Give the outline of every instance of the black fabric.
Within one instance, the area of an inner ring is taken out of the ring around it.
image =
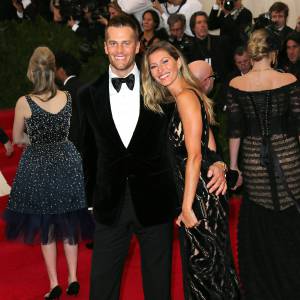
[[[269,209],[273,209],[278,194],[279,205],[281,210],[294,205],[296,199],[300,204],[300,190],[299,186],[300,178],[300,148],[299,144],[300,128],[300,84],[296,82],[276,89],[267,91],[253,92],[247,92],[238,90],[231,87],[228,90],[229,136],[232,138],[243,138],[241,144],[242,156],[241,158],[244,183],[244,187],[247,191],[249,199]],[[278,165],[274,171],[270,171],[266,163],[267,160]],[[266,97],[270,93],[271,99],[269,106],[270,112],[267,114]],[[262,136],[262,132],[268,131],[269,139],[268,146]],[[252,102],[253,101],[263,124],[263,128],[256,115]],[[254,132],[255,128],[259,129],[260,135]],[[278,172],[279,166],[282,171],[283,176]],[[276,188],[276,198],[274,195],[274,185]],[[275,156],[268,153],[274,150]],[[295,200],[289,194],[289,190],[291,191]],[[286,184],[289,189],[286,189]]]
[[[291,207],[283,211],[278,212],[267,209],[248,200],[245,194],[240,210],[238,230],[238,247],[239,263],[241,284],[245,300],[291,300],[300,299],[300,287],[299,283],[300,269],[300,235],[297,229],[300,225],[300,216],[295,207]]]
[[[209,16],[208,23],[210,30],[214,30],[220,28],[220,36],[228,36],[233,44],[234,48],[246,42],[246,36],[245,29],[252,25],[252,15],[251,11],[244,7],[240,12],[236,19],[233,18],[231,14],[230,14],[225,17],[223,10],[219,15],[219,11],[212,9]]]
[[[135,77],[134,74],[130,74],[130,75],[124,78],[113,78],[111,79],[113,87],[114,87],[117,92],[119,92],[121,89],[122,84],[125,83],[130,90],[133,90],[135,81]]]
[[[164,114],[155,113],[145,108],[141,97],[139,118],[131,140],[127,148],[123,144],[113,121],[109,98],[109,77],[107,72],[95,82],[83,88],[79,94],[79,109],[81,129],[81,152],[83,159],[87,192],[88,196],[93,198],[94,214],[99,223],[106,224],[113,224],[118,220],[121,204],[121,200],[125,190],[125,185],[128,179],[131,190],[133,204],[138,219],[143,226],[151,226],[168,222],[172,220],[175,214],[175,208],[177,196],[170,155],[167,132],[170,115],[174,106],[173,104],[163,105]]]
[[[142,227],[135,213],[128,184],[126,184],[126,190],[122,206],[120,218],[114,226],[108,226],[98,223],[96,227],[93,252],[91,278],[91,289],[90,300],[118,300],[120,293],[120,286],[123,267],[128,251],[132,235],[135,234],[140,244],[142,272],[143,278],[143,287],[145,296],[145,300],[170,300],[170,286],[172,239],[173,229],[172,222],[166,224],[147,227]]]
[[[202,170],[197,187],[195,197],[193,203],[193,210],[200,224],[192,228],[184,228],[184,233],[181,233],[181,242],[184,282],[185,296],[187,300],[195,299],[218,300],[224,299],[229,300],[234,300],[239,299],[239,293],[237,279],[232,263],[232,256],[229,245],[228,218],[227,204],[222,197],[218,197],[208,191],[206,185],[207,179],[205,177],[207,170]],[[176,157],[176,174],[179,197],[182,203],[185,184],[185,176],[187,156],[187,151],[185,144],[183,128],[178,111],[175,109],[170,126],[169,138],[174,148],[174,153]],[[207,118],[202,100],[200,98],[203,127],[201,143],[202,153],[204,160],[208,158],[208,143],[209,127]],[[213,156],[209,158],[213,163]]]
[[[2,144],[6,144],[9,140],[8,136],[6,134],[2,128],[0,128],[0,141]]]
[[[77,97],[78,91],[82,85],[82,84],[78,78],[79,77],[71,77],[63,87],[63,90],[67,91],[70,93],[72,100],[72,115],[70,121],[69,137],[68,135],[69,140],[73,142],[77,149],[79,149],[80,138],[79,135],[79,130],[80,125],[79,124],[78,105],[78,101]]]
[[[228,73],[233,70],[233,51],[232,44],[228,38],[224,36],[222,37],[208,34],[208,35],[205,39],[193,38],[191,45],[192,50],[190,54],[189,63],[196,60],[211,60],[211,65],[213,69],[218,75],[218,76],[221,81],[225,81]],[[222,51],[219,50],[222,49]]]

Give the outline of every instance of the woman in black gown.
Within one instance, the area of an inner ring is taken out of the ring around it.
[[[45,299],[58,299],[62,292],[58,280],[56,266],[56,240],[62,240],[68,267],[68,285],[67,294],[72,295],[77,295],[79,291],[79,284],[77,280],[77,262],[78,242],[82,237],[91,238],[93,225],[86,206],[81,158],[74,145],[67,139],[68,135],[72,107],[70,94],[57,90],[55,83],[55,59],[53,53],[46,47],[38,47],[34,52],[30,60],[27,75],[33,84],[33,90],[30,94],[19,98],[16,105],[13,129],[13,140],[15,144],[27,145],[21,157],[13,184],[7,208],[5,212],[6,228],[6,236],[9,240],[21,239],[26,243],[40,242],[48,273],[50,284],[50,292],[45,295]]]
[[[244,198],[241,206],[238,233],[238,247],[241,283],[246,300],[291,300],[300,299],[300,235],[298,229],[300,225],[300,148],[299,144],[300,128],[300,86],[294,75],[278,72],[272,68],[272,64],[276,59],[277,50],[280,43],[272,32],[262,29],[253,33],[248,44],[248,50],[253,63],[253,68],[248,74],[234,78],[230,83],[228,94],[228,104],[230,135],[230,152],[231,168],[238,170],[238,155],[241,144],[242,154],[240,158],[242,170],[239,182],[244,182]]]
[[[197,90],[197,86],[191,76],[182,56],[175,47],[166,42],[160,42],[149,48],[145,55],[143,63],[142,79],[145,104],[148,108],[159,113],[163,113],[160,104],[167,101],[175,102],[175,107],[170,124],[169,138],[174,150],[174,155],[176,174],[180,199],[182,199],[181,212],[177,220],[179,227],[183,222],[184,238],[183,253],[182,253],[184,268],[186,267],[185,277],[185,293],[186,299],[238,299],[238,290],[236,277],[231,262],[231,254],[229,247],[227,214],[222,204],[222,195],[226,190],[226,181],[214,194],[210,192],[210,188],[207,184],[206,172],[204,166],[210,142],[209,123],[213,121],[213,115],[210,101]]]

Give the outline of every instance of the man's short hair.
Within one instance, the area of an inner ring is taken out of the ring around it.
[[[107,39],[107,32],[108,28],[113,27],[118,27],[116,28],[125,27],[129,27],[134,31],[137,41],[139,37],[139,30],[137,25],[135,21],[131,16],[123,15],[117,15],[110,19],[107,26],[105,30],[105,39]]]
[[[199,12],[196,12],[191,16],[190,21],[190,28],[193,34],[195,35],[194,30],[194,29],[196,22],[196,18],[199,16],[204,16],[206,20],[207,23],[208,21],[208,16],[206,12],[202,11],[197,11]]]
[[[182,14],[174,14],[170,15],[167,21],[168,24],[171,29],[172,25],[173,27],[175,23],[180,22],[181,22],[182,25],[185,29],[186,23],[186,19],[184,15]]]
[[[236,48],[234,52],[234,58],[236,55],[241,56],[246,52],[247,52],[247,47],[245,46],[240,46]]]
[[[289,8],[285,3],[281,2],[276,2],[272,4],[272,5],[269,9],[269,13],[271,14],[273,12],[282,12],[283,10],[285,17],[286,18],[287,18],[289,13]]]
[[[67,76],[76,75],[77,77],[80,73],[81,69],[81,65],[78,59],[76,58],[71,54],[67,52],[63,51],[57,51],[55,54],[56,69],[62,68],[65,72]]]

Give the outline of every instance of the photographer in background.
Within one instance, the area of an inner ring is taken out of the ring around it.
[[[67,26],[71,28],[77,34],[82,37],[85,38],[88,43],[94,43],[100,35],[100,36],[104,37],[104,28],[97,20],[101,18],[103,13],[101,8],[97,5],[95,1],[90,0],[85,2],[85,4],[81,5],[79,0],[77,6],[74,5],[74,9],[69,12],[75,11],[75,18],[72,14],[68,16]]]
[[[216,4],[214,4],[210,13],[208,21],[209,29],[211,30],[220,29],[220,35],[226,35],[230,38],[234,48],[239,45],[245,43],[247,39],[247,35],[245,34],[246,28],[251,26],[252,22],[252,14],[250,10],[246,8],[242,5],[242,0],[216,0]]]
[[[11,0],[11,4],[14,8],[16,12],[16,15],[18,19],[30,20],[34,20],[38,15],[42,16],[45,20],[50,20],[49,2],[51,2],[48,0]]]
[[[287,73],[291,73],[296,76],[299,81],[300,79],[300,33],[298,32],[292,32],[287,38],[286,42],[284,44],[284,49],[286,53],[286,58],[282,66],[281,66],[283,70]]]
[[[168,41],[176,47],[183,54],[187,61],[189,61],[191,57],[191,50],[192,40],[193,38],[185,33],[186,23],[186,19],[184,15],[180,14],[172,14],[168,19],[168,23],[170,35]]]
[[[282,44],[282,46],[287,37],[293,30],[293,29],[288,26],[287,25],[287,20],[289,13],[289,8],[285,3],[281,2],[276,2],[272,4],[272,5],[269,9],[269,15],[271,20],[275,26],[276,29],[279,34]]]
[[[208,29],[208,17],[206,13],[202,11],[193,14],[190,20],[190,27],[195,37],[194,36],[191,48],[192,49],[191,58],[188,62],[191,62],[197,60],[204,60],[209,63],[217,74],[220,81],[225,81],[228,73],[232,70],[233,66],[232,61],[232,57],[233,51],[231,43],[227,36],[217,36],[209,34]]]
[[[168,18],[172,15],[179,14],[183,14],[186,18],[186,23],[188,24],[190,23],[190,19],[191,17],[194,13],[202,10],[202,4],[200,0],[168,0],[163,2],[165,3],[160,3],[160,1],[156,0],[153,1],[153,7],[159,11],[164,21],[165,26],[167,26],[168,22],[167,24]],[[185,30],[185,34],[192,36],[192,32],[188,25]]]

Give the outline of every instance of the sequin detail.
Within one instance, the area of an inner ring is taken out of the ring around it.
[[[26,241],[31,242],[35,240],[39,230],[45,230],[39,235],[65,238],[66,236],[73,242],[78,240],[80,229],[80,218],[84,218],[89,215],[86,206],[82,165],[80,156],[74,145],[67,139],[71,114],[71,97],[67,92],[67,103],[57,114],[53,114],[43,109],[28,96],[26,98],[32,113],[31,117],[25,120],[26,129],[30,142],[22,154],[12,188],[5,217],[7,224],[7,238],[17,238],[22,235]],[[47,239],[43,238],[41,242],[46,243]]]

